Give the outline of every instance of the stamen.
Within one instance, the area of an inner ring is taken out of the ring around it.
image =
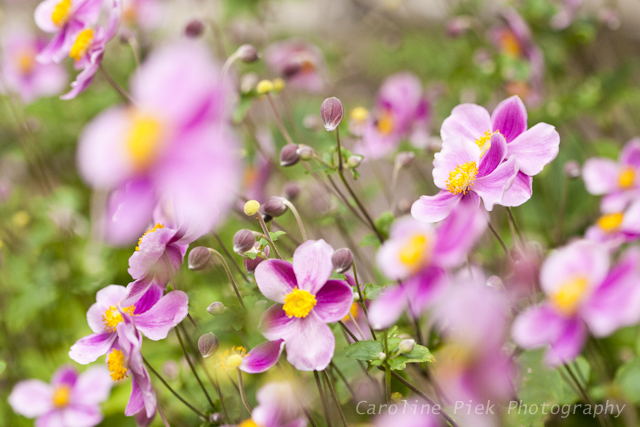
[[[491,146],[491,137],[495,134],[499,134],[499,130],[497,130],[493,132],[489,130],[487,130],[484,135],[475,141],[476,145],[477,144],[481,151],[481,156],[487,151],[488,151]]]
[[[123,321],[123,318],[117,306],[114,305],[109,307],[102,316],[102,320],[104,324],[104,329],[112,333],[116,331],[117,325]],[[135,310],[135,306],[134,305],[121,309],[123,311],[133,317]]]
[[[381,116],[376,122],[376,127],[378,131],[383,135],[388,135],[392,133],[395,127],[394,119],[391,113],[385,111]]]
[[[623,188],[627,188],[632,187],[635,182],[636,174],[635,170],[629,167],[626,167],[619,176],[618,181],[620,187]]]
[[[87,52],[92,43],[94,37],[94,33],[93,29],[89,28],[80,32],[74,44],[71,49],[69,56],[77,61],[81,59]]]
[[[53,403],[56,408],[61,408],[67,406],[70,400],[71,388],[69,385],[64,384],[56,387],[54,391],[53,398]]]
[[[70,15],[70,11],[72,6],[71,0],[62,0],[55,7],[51,17],[52,21],[55,25],[60,27],[67,23],[69,19]]]
[[[353,318],[357,320],[358,316],[358,308],[359,306],[357,302],[353,302],[350,308],[350,313]],[[351,318],[348,313],[342,320],[344,322],[351,320]]]
[[[109,370],[111,374],[111,377],[114,382],[124,379],[127,375],[128,369],[124,355],[120,350],[115,350],[114,348],[108,356],[107,361],[107,365]]]
[[[449,191],[454,194],[462,193],[466,195],[469,186],[471,186],[475,180],[478,172],[476,162],[472,161],[462,165],[458,165],[455,170],[451,171],[449,174],[449,179],[445,183]]]
[[[617,230],[621,224],[623,220],[623,213],[614,213],[612,214],[607,214],[600,217],[597,222],[598,226],[604,231],[608,233],[612,232]]]
[[[153,116],[136,113],[134,115],[128,137],[126,146],[134,167],[140,171],[147,169],[157,157],[161,142],[162,142],[163,128],[162,124]]]
[[[242,362],[249,354],[246,353],[246,349],[241,346],[237,346],[239,347],[234,347],[230,350],[226,350],[224,354],[220,355],[220,364],[222,368],[226,371],[237,369],[242,363]]]
[[[578,277],[571,280],[562,285],[559,289],[550,296],[550,300],[557,310],[568,316],[573,315],[577,310],[580,303],[584,298],[587,287],[587,279],[583,277]]]
[[[285,302],[283,308],[286,314],[289,318],[293,317],[304,318],[310,313],[317,303],[315,296],[305,290],[300,289],[296,286],[292,292],[285,296]]]
[[[428,244],[427,236],[422,234],[418,234],[409,239],[399,253],[399,258],[402,263],[413,270],[417,270],[425,263],[427,254]]]
[[[163,229],[165,225],[158,223],[152,228],[147,230],[139,239],[138,244],[135,249],[137,251],[139,251],[139,248],[142,242],[142,240],[146,235],[155,231],[159,229]]]

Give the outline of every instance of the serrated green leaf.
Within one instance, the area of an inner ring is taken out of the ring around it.
[[[282,231],[274,231],[276,232],[271,232],[269,233],[272,241],[277,241],[280,236],[285,235],[286,235],[286,232]]]
[[[371,299],[376,298],[385,287],[386,286],[378,285],[373,285],[372,283],[368,283],[364,285],[364,297],[367,299]]]
[[[347,348],[346,352],[346,356],[353,359],[366,361],[378,359],[378,354],[383,351],[383,347],[380,341],[369,340],[367,341],[361,341],[353,343]]]

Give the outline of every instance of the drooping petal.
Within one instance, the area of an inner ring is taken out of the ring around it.
[[[289,335],[285,338],[287,350],[287,360],[297,369],[303,371],[322,370],[327,367],[333,356],[335,348],[335,338],[330,327],[326,324],[312,311],[309,315],[304,318],[296,319]]]
[[[538,123],[520,135],[508,144],[507,156],[515,155],[521,171],[530,176],[536,175],[542,171],[545,166],[555,159],[559,151],[560,137],[554,126],[544,123]]]
[[[155,280],[154,276],[150,275],[149,277],[145,276],[131,283],[127,287],[127,292],[125,298],[121,302],[122,307],[126,307],[137,304],[138,301],[146,295],[153,286],[160,287],[158,288],[163,289],[163,286],[159,286]]]
[[[146,412],[147,411],[139,411],[135,416],[136,427],[147,427],[151,424],[155,417],[155,413],[151,416],[149,417]]]
[[[442,150],[434,155],[434,163],[433,176],[435,185],[442,190],[446,190],[447,186],[446,182],[449,178],[450,173],[456,170],[457,167],[469,162],[475,162],[478,166],[481,155],[481,150],[475,143],[467,139],[462,139],[458,138],[449,140],[443,143]]]
[[[490,141],[490,147],[481,157],[477,176],[478,178],[486,176],[490,174],[502,163],[506,156],[507,150],[507,144],[504,137],[501,134],[497,133],[491,136]]]
[[[269,299],[280,304],[284,304],[284,297],[288,294],[298,285],[292,264],[283,260],[270,259],[260,263],[255,270],[255,275],[256,283],[262,294]]]
[[[411,210],[411,215],[417,220],[429,223],[439,222],[447,217],[456,207],[463,196],[462,194],[454,194],[446,190],[443,190],[434,196],[421,196],[420,199],[413,203]]]
[[[107,369],[103,366],[93,367],[88,369],[80,375],[76,384],[73,390],[73,402],[82,405],[97,405],[105,401],[109,398],[110,393],[113,382]]]
[[[471,189],[479,195],[482,199],[486,210],[491,211],[495,204],[501,204],[504,193],[510,188],[517,175],[518,169],[516,160],[513,156],[500,165],[489,175],[476,179]]]
[[[53,409],[53,389],[50,385],[38,380],[26,380],[18,383],[13,388],[8,400],[14,412],[29,418],[34,418],[42,416]]]
[[[331,259],[334,251],[332,247],[322,239],[316,241],[308,240],[296,249],[293,255],[293,268],[297,281],[298,288],[309,292],[315,295],[320,289],[329,279],[333,271],[333,265]]]
[[[276,364],[284,348],[285,344],[284,340],[280,339],[273,341],[268,341],[253,348],[243,360],[239,369],[243,371],[251,374],[264,372],[268,370]]]
[[[283,304],[275,304],[264,312],[261,318],[260,329],[264,337],[269,340],[273,341],[286,338],[290,334],[295,322],[298,319],[294,317],[289,318],[283,309]]]
[[[583,347],[587,337],[587,330],[585,325],[579,317],[575,317],[565,321],[563,330],[556,340],[557,341],[551,343],[551,347],[547,352],[545,358],[546,363],[552,366],[557,366],[561,364],[567,363],[575,359],[580,353]]]
[[[146,312],[150,309],[162,298],[163,294],[163,289],[159,286],[157,284],[153,283],[138,301],[135,302],[135,309],[134,314],[138,315],[142,314]],[[123,308],[128,306],[123,304]]]
[[[149,273],[163,274],[163,272],[159,271],[150,271],[153,267],[156,270],[165,270],[169,268],[164,257],[167,246],[172,240],[176,234],[176,230],[164,227],[157,229],[144,235],[141,239],[137,249],[129,259],[129,265],[128,272],[134,280],[139,279]]]
[[[137,382],[132,378],[132,387],[131,392],[128,403],[125,409],[125,416],[132,416],[144,409],[144,401],[142,392]]]
[[[369,309],[368,317],[372,328],[379,330],[387,328],[396,322],[401,316],[404,311],[407,307],[408,299],[406,284],[400,284],[391,286],[383,291],[372,303]]]
[[[418,318],[423,314],[427,307],[433,303],[443,292],[446,288],[448,284],[448,280],[447,275],[444,270],[434,267],[429,267],[412,277],[406,280],[406,295],[408,308],[414,318]]]
[[[527,113],[525,105],[517,95],[515,95],[499,103],[492,114],[492,130],[500,132],[505,138],[507,143],[513,142],[515,138],[527,130]]]
[[[90,335],[82,338],[75,343],[71,348],[69,352],[69,357],[78,363],[83,364],[87,364],[95,361],[99,357],[107,353],[112,347],[117,337],[116,333],[104,332]]]
[[[187,294],[181,291],[175,290],[167,294],[163,297],[150,309],[145,313],[135,316],[134,322],[137,329],[148,338],[155,341],[163,339],[167,337],[169,331],[181,322],[188,315],[188,298]]]
[[[516,176],[510,188],[504,192],[501,203],[502,206],[511,207],[520,206],[532,197],[532,184],[533,178],[525,174],[521,171],[519,171]]]
[[[594,195],[608,194],[618,189],[619,166],[615,161],[603,158],[591,158],[586,161],[582,170],[582,175],[588,192]]]
[[[472,142],[482,137],[486,131],[490,131],[492,127],[491,118],[487,110],[478,105],[472,104],[462,104],[457,106],[452,110],[452,114],[444,120],[441,129],[441,136],[444,141],[454,138],[463,138]]]
[[[313,312],[323,321],[327,323],[337,322],[343,318],[348,314],[353,302],[353,292],[351,288],[346,282],[339,280],[329,280],[316,294],[317,305],[313,308]]]

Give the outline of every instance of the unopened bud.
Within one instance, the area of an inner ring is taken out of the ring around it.
[[[246,258],[244,260],[244,267],[248,274],[253,274],[258,265],[266,259],[258,256],[254,259]],[[270,254],[270,247],[266,245],[262,251],[265,257],[268,258]],[[254,247],[258,250],[260,249],[260,243],[256,242]]]
[[[405,167],[411,164],[413,161],[415,157],[415,153],[411,152],[401,152],[396,155],[395,159],[395,163],[396,167],[400,168]]]
[[[356,291],[354,292],[353,293],[353,299],[355,302],[359,302],[360,300],[360,296],[358,292]]]
[[[405,354],[410,353],[413,349],[415,345],[415,340],[411,339],[403,339],[399,344],[399,346],[398,350],[401,354]]]
[[[282,149],[280,153],[280,164],[285,167],[294,165],[299,162],[300,158],[297,153],[298,145],[292,144],[286,144]]]
[[[341,101],[337,98],[331,97],[324,100],[321,106],[321,115],[326,131],[334,131],[339,125],[343,119],[344,111]]]
[[[243,229],[235,233],[233,240],[233,251],[238,254],[242,254],[252,249],[256,240],[254,233],[251,230]]]
[[[379,352],[378,355],[378,359],[382,361],[384,361],[386,358],[386,354],[383,352]]]
[[[273,80],[274,89],[276,92],[280,92],[285,89],[286,83],[283,78],[276,78],[274,79]]]
[[[282,215],[286,212],[288,208],[284,202],[287,199],[277,196],[268,198],[263,207],[264,213],[272,217],[277,217]]]
[[[237,55],[243,62],[247,63],[251,63],[256,61],[260,58],[260,54],[257,51],[253,45],[245,44],[240,46],[237,50]]]
[[[189,252],[188,261],[188,268],[193,271],[203,270],[207,265],[211,257],[211,253],[209,252],[208,248],[201,246],[194,248]]]
[[[259,95],[263,95],[268,93],[274,90],[274,85],[272,81],[268,80],[263,80],[258,83],[256,87],[256,91]]]
[[[292,182],[287,182],[284,187],[284,193],[286,198],[291,201],[295,200],[299,194],[301,190],[301,187],[299,183],[294,181],[290,181]]]
[[[254,200],[250,200],[245,204],[244,209],[244,211],[245,215],[250,216],[254,216],[259,213],[260,208],[260,204],[258,201]]]
[[[342,248],[335,251],[332,256],[332,262],[335,272],[341,274],[347,271],[352,267],[353,261],[353,255],[351,251],[347,248]]]
[[[351,155],[347,160],[347,166],[350,168],[354,169],[358,167],[362,162],[363,158],[363,156],[357,155]]]
[[[218,424],[222,423],[223,419],[222,413],[216,412],[209,416],[209,422],[212,424]]]
[[[214,316],[219,315],[225,312],[226,308],[222,302],[212,302],[207,308],[207,312],[212,315]]]
[[[219,341],[216,335],[210,332],[201,336],[198,341],[198,347],[201,354],[203,358],[207,358],[211,356],[216,353],[219,347]]]
[[[574,160],[570,160],[565,163],[564,168],[564,172],[566,177],[572,179],[578,178],[580,175],[580,166],[578,162]]]
[[[241,76],[240,82],[240,89],[243,94],[246,94],[252,91],[256,86],[259,80],[258,74],[254,73],[248,73]]]
[[[314,155],[314,149],[309,146],[303,144],[299,144],[296,152],[300,159],[307,161],[313,159]]]
[[[186,27],[185,28],[185,35],[190,38],[195,38],[201,35],[204,30],[204,24],[199,20],[195,19],[195,20],[190,21]]]

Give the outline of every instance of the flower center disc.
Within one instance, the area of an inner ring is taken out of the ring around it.
[[[147,230],[139,239],[138,244],[135,249],[137,251],[139,251],[140,246],[142,242],[142,239],[147,235],[159,229],[163,229],[165,225],[158,223],[152,228]]]
[[[428,240],[426,235],[418,234],[409,239],[399,253],[399,260],[413,271],[417,270],[425,264],[427,258]]]
[[[239,347],[234,347],[230,350],[225,351],[225,353],[220,356],[220,363],[222,368],[226,371],[235,369],[239,368],[243,360],[250,355],[246,353],[246,349],[241,346],[237,346]]]
[[[55,388],[53,396],[53,403],[55,407],[60,408],[64,407],[68,405],[71,392],[71,387],[65,384],[59,386]]]
[[[587,279],[583,277],[578,277],[567,282],[549,297],[553,305],[562,313],[566,315],[573,315],[576,311],[580,303],[584,298],[587,287]]]
[[[81,59],[87,52],[92,43],[94,36],[94,30],[89,28],[84,30],[79,33],[75,43],[72,47],[69,56],[77,61]]]
[[[285,302],[283,308],[286,314],[289,318],[293,317],[304,318],[310,313],[317,303],[315,296],[305,290],[300,290],[296,286],[292,292],[285,296]]]
[[[127,375],[128,370],[125,359],[124,354],[119,350],[114,350],[108,355],[107,364],[108,368],[111,374],[111,377],[114,382],[124,379]]]
[[[392,133],[395,127],[394,120],[392,114],[386,111],[385,111],[377,121],[376,126],[377,130],[383,135],[388,135]]]
[[[613,214],[607,214],[600,217],[597,222],[598,226],[604,231],[608,233],[612,232],[617,230],[621,224],[623,220],[623,213],[615,213]]]
[[[114,305],[109,307],[105,312],[102,317],[103,322],[105,326],[104,329],[112,333],[116,331],[117,325],[123,321],[123,318],[117,306]],[[133,316],[135,309],[134,305],[121,309],[126,313]]]
[[[636,174],[634,170],[630,168],[626,168],[620,175],[618,179],[618,182],[621,188],[628,188],[632,186],[634,184],[635,180],[635,176]]]
[[[139,171],[143,171],[153,164],[154,160],[157,158],[162,140],[163,128],[162,124],[153,116],[146,114],[134,113],[128,135],[126,147],[131,160],[135,169]]]
[[[52,14],[51,19],[54,24],[58,26],[63,26],[68,21],[72,4],[71,0],[61,0],[56,6]]]
[[[455,170],[449,172],[449,179],[445,183],[449,191],[454,194],[458,194],[461,193],[466,194],[469,186],[472,185],[475,180],[478,173],[477,162],[471,161],[462,165],[458,165]]]

